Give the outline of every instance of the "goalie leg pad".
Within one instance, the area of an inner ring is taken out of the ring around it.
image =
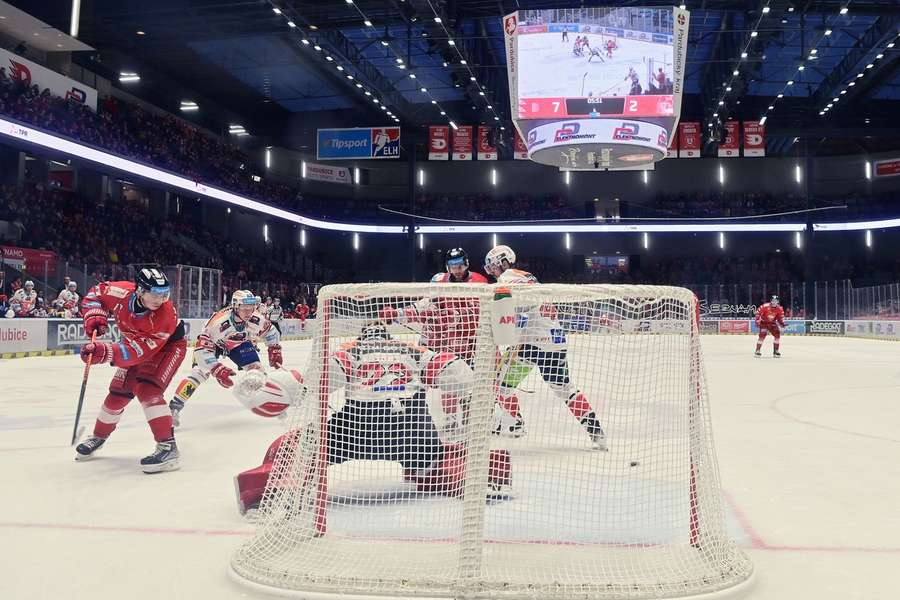
[[[427,469],[420,470],[416,476],[417,490],[421,492],[442,494],[451,497],[459,497],[463,494],[466,465],[466,448],[461,444],[445,445],[444,456],[431,467]],[[492,489],[496,490],[511,484],[511,475],[510,456],[508,450],[492,450],[489,457],[488,480]]]

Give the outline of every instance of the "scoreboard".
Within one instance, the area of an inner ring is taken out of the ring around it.
[[[674,117],[674,103],[672,95],[634,95],[636,96],[588,97],[569,97],[519,98],[519,119],[544,119],[582,117]]]

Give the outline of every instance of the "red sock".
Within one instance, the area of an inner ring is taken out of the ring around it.
[[[497,399],[498,404],[507,412],[512,416],[519,419],[521,416],[520,412],[519,401],[516,395],[505,396],[502,394],[498,394]]]

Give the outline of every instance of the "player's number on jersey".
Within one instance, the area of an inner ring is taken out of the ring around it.
[[[385,368],[383,364],[376,362],[368,362],[360,365],[357,370],[357,375],[361,381],[361,385],[367,388],[371,388],[376,391],[382,391],[391,389],[395,390],[411,381],[412,377],[412,372],[404,363],[394,363],[389,365]]]

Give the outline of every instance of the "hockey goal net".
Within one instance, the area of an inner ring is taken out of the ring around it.
[[[753,566],[727,535],[698,333],[696,297],[687,289],[655,286],[555,285],[512,286],[510,300],[493,285],[379,284],[328,285],[319,293],[320,324],[305,373],[308,389],[304,401],[292,411],[287,439],[278,452],[257,517],[257,532],[232,556],[231,571],[243,583],[307,597],[328,596],[478,598],[662,598],[706,594],[738,586],[750,577]]]

